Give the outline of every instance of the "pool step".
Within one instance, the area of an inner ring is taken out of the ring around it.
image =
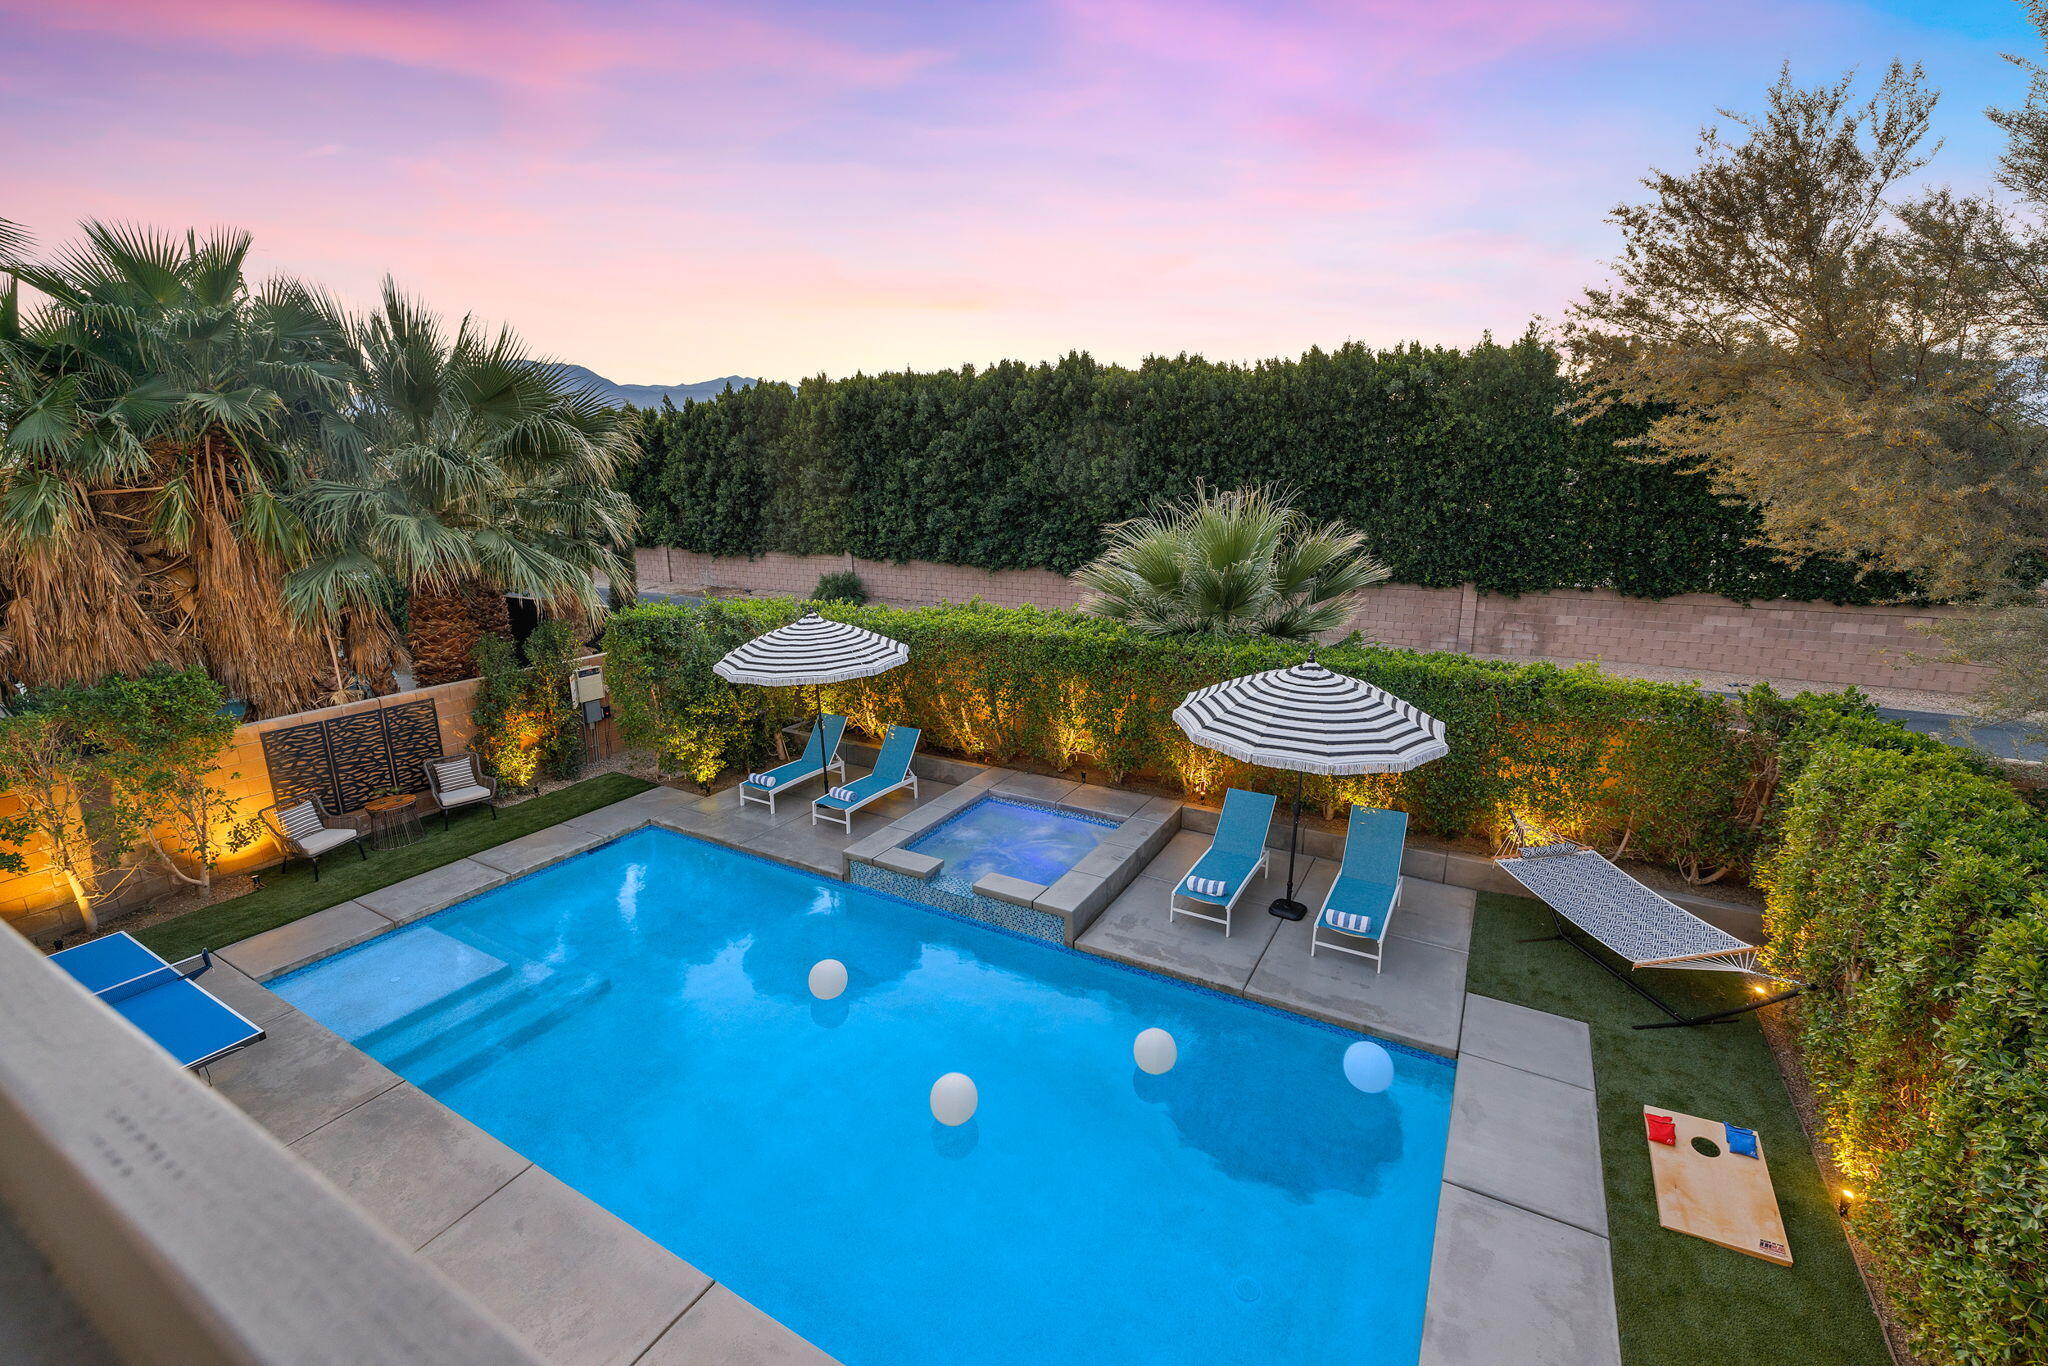
[[[584,1010],[589,1003],[609,990],[609,980],[586,976],[557,982],[492,1016],[487,1028],[465,1030],[458,1035],[444,1035],[434,1055],[420,1060],[427,1069],[412,1076],[417,1085],[431,1093],[460,1081],[520,1045]]]
[[[563,972],[530,962],[456,992],[365,1039],[364,1044],[384,1064],[418,1081],[414,1068],[439,1064],[438,1058],[458,1039],[485,1038],[493,1048],[520,1026],[514,1018],[531,1014],[536,1010],[552,1015],[560,1011],[564,1002],[580,1004],[607,989],[608,981],[585,974]]]

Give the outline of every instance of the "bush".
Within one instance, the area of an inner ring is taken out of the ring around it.
[[[1307,780],[1309,797],[1330,814],[1354,799],[1405,808],[1422,831],[1450,837],[1491,835],[1512,807],[1558,829],[1685,865],[1702,874],[1745,861],[1755,834],[1735,817],[1753,759],[1731,706],[1694,688],[1607,678],[1596,673],[1344,644],[1318,653],[1329,667],[1369,679],[1445,720],[1453,753],[1410,774]],[[1302,647],[1254,639],[1160,641],[1098,617],[976,605],[940,608],[832,607],[825,614],[879,631],[911,646],[911,663],[884,675],[824,688],[824,704],[873,736],[900,720],[924,729],[927,745],[996,762],[1022,757],[1063,769],[1079,763],[1112,779],[1149,774],[1197,796],[1214,797],[1227,785],[1292,792],[1292,776],[1243,765],[1186,741],[1169,716],[1185,692],[1218,680],[1298,661]],[[764,598],[697,608],[643,606],[618,613],[606,637],[610,685],[629,743],[654,745],[701,782],[764,752],[770,727],[799,719],[811,706],[808,689],[733,689],[710,674],[710,663],[748,636],[793,620],[799,605]]]
[[[582,652],[576,633],[562,621],[548,620],[535,627],[524,644],[521,659],[509,642],[494,636],[479,637],[475,650],[480,679],[471,711],[475,729],[472,745],[485,768],[514,791],[532,790],[543,779],[567,780],[576,776],[583,766],[580,719],[569,695],[572,665]]]
[[[1508,346],[1375,350],[1357,344],[1249,366],[1158,356],[1131,370],[1072,353],[1057,363],[810,379],[797,388],[768,383],[643,417],[640,459],[622,477],[642,512],[642,542],[720,555],[847,553],[883,561],[923,560],[993,569],[1044,568],[1068,574],[1101,552],[1103,526],[1141,514],[1157,498],[1270,483],[1291,488],[1310,519],[1359,527],[1398,582],[1514,593],[1601,586],[1648,598],[1703,591],[1741,599],[1784,597],[1852,602],[1899,596],[1909,585],[1892,575],[1859,580],[1850,565],[1817,559],[1789,565],[1758,545],[1755,510],[1722,502],[1696,474],[1634,460],[1614,443],[1645,430],[1644,415],[1622,410],[1581,425],[1558,411],[1574,395],[1553,351],[1527,336]]]
[[[868,594],[860,575],[850,570],[823,574],[818,580],[812,592],[812,599],[820,603],[835,603],[853,605],[864,605],[868,600]]]
[[[612,613],[603,638],[606,681],[621,738],[628,744],[652,749],[664,769],[681,773],[705,787],[729,767],[747,764],[767,751],[767,690],[736,687],[715,676],[711,668],[718,658],[756,633],[749,620],[738,616],[729,605],[713,601],[699,606],[664,603],[643,604]]]
[[[1853,727],[1818,743],[1787,792],[1779,841],[1760,872],[1769,896],[1770,966],[1809,987],[1792,1018],[1816,1093],[1824,1141],[1859,1194],[1853,1221],[1928,1360],[1962,1366],[2019,1366],[2048,1360],[2048,1047],[2048,902],[2039,891],[2048,872],[2048,823],[1974,757],[1942,746],[1864,743],[1873,736]]]

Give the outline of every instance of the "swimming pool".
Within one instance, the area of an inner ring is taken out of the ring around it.
[[[642,830],[272,983],[276,992],[850,1366],[926,1363],[1344,1362],[1412,1366],[1417,1358],[1454,1070],[1447,1061],[1397,1049],[1395,1085],[1377,1096],[1354,1091],[1341,1075],[1341,1053],[1356,1036],[665,831]],[[960,1130],[937,1125],[927,1107],[932,1081],[957,1069],[978,1082],[980,1112]],[[1132,1038],[1151,1025],[1176,1035],[1179,1065],[1155,1078],[1132,1065]],[[826,956],[846,963],[851,983],[838,1001],[812,1000],[805,977]]]
[[[1052,806],[998,797],[981,798],[910,842],[907,849],[944,860],[935,880],[951,891],[968,892],[981,877],[997,872],[1046,887],[1094,849],[1102,837],[1119,825],[1118,821],[1060,810]]]

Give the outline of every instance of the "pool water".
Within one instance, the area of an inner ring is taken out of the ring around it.
[[[1394,1086],[1367,1096],[1344,1081],[1340,1057],[1356,1036],[665,831],[645,830],[482,895],[272,984],[279,994],[845,1363],[1412,1363],[1417,1359],[1454,1070],[1447,1061],[1396,1048]],[[959,1130],[938,1125],[927,1108],[932,1081],[957,1069],[978,1082],[980,1112]],[[1177,1037],[1179,1065],[1157,1078],[1134,1068],[1132,1038],[1150,1025]],[[805,984],[811,964],[830,956],[846,963],[851,984],[838,1001],[815,1002]]]
[[[944,860],[936,880],[951,891],[966,892],[983,876],[998,872],[1047,887],[1087,855],[1118,822],[997,797],[984,797],[907,844],[909,850]]]

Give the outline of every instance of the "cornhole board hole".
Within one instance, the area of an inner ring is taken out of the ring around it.
[[[1728,1151],[1724,1124],[1659,1107],[1644,1106],[1644,1115],[1668,1115],[1674,1122],[1677,1142],[1667,1146],[1644,1137],[1649,1149],[1660,1220],[1663,1226],[1782,1266],[1794,1263],[1759,1137],[1757,1158],[1742,1156]],[[1694,1138],[1706,1139],[1718,1155],[1709,1156],[1694,1147]]]

